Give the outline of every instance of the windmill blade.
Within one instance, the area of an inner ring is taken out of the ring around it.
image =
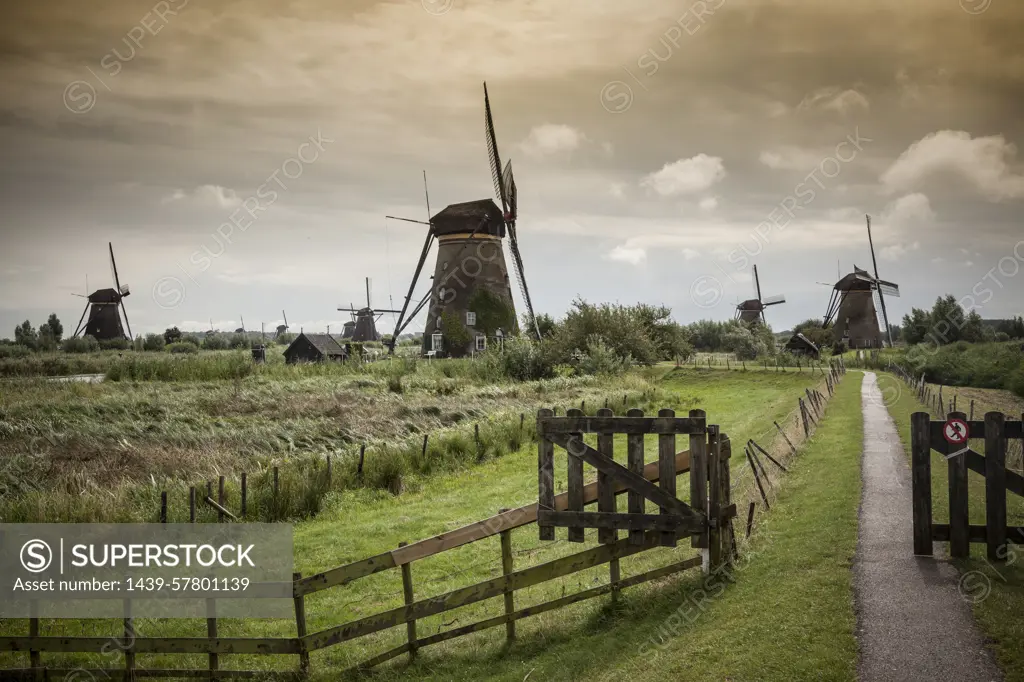
[[[134,339],[134,336],[132,334],[125,306],[124,307],[123,299],[121,299],[120,303],[123,315],[124,315],[125,323],[128,329],[128,340]]]
[[[889,296],[898,298],[900,295],[898,285],[894,283],[878,279],[877,284],[878,291],[882,294]]]
[[[492,177],[496,196],[500,199],[503,215],[507,215],[509,211],[508,201],[502,181],[502,169],[500,156],[498,151],[492,115],[486,83],[484,83],[485,103],[485,120],[487,144]]]
[[[282,310],[282,314],[284,321],[285,328],[287,329],[289,325],[288,324],[286,314],[284,310]]]
[[[756,299],[760,302],[762,298],[760,286],[759,281],[759,277],[756,264],[753,267],[753,272],[754,278]]]
[[[80,319],[72,338],[77,338],[79,334],[82,330],[82,324],[86,314],[89,310],[90,304],[87,302],[83,311],[83,313]]]
[[[781,304],[786,302],[785,295],[776,295],[778,296],[773,296],[766,299],[762,302],[762,305],[765,306]]]
[[[511,164],[511,160],[509,160],[502,174],[502,183],[508,203],[508,210],[509,214],[507,220],[514,222],[517,217],[517,192]]]
[[[112,276],[115,285],[115,289],[120,295],[121,291],[121,287],[119,281],[114,254],[112,248],[112,243],[108,241],[108,245]]]

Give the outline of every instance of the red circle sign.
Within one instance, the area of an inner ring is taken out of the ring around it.
[[[964,420],[957,418],[951,418],[945,424],[943,428],[943,435],[948,442],[953,445],[963,445],[967,442],[969,434],[969,429],[968,425]]]

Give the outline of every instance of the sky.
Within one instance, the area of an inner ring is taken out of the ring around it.
[[[400,308],[423,243],[425,226],[385,219],[385,214],[427,219],[422,172],[427,174],[431,209],[493,196],[484,135],[482,82],[488,83],[501,155],[513,162],[519,194],[519,241],[534,309],[559,317],[574,301],[665,304],[678,322],[732,318],[737,301],[753,297],[752,265],[757,264],[763,296],[785,294],[786,303],[768,308],[768,321],[777,331],[825,313],[832,283],[855,265],[873,270],[864,215],[871,215],[879,275],[900,285],[901,297],[887,300],[891,322],[947,293],[989,318],[1024,314],[1024,97],[1024,3],[1008,0],[861,0],[853,4],[812,0],[398,0],[160,0],[50,0],[7,4],[0,34],[0,338],[26,318],[36,325],[55,311],[70,334],[84,307],[80,293],[112,285],[106,243],[113,242],[131,330],[136,334],[181,329],[274,329],[285,313],[293,331],[339,329],[348,316],[336,308],[364,302],[368,276],[375,307]],[[393,316],[384,315],[378,329],[390,332]],[[424,313],[407,331],[422,330]]]

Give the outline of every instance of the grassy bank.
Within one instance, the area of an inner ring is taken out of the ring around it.
[[[844,468],[859,461],[844,450],[854,446],[830,435],[829,424],[851,408],[849,399],[837,405],[788,480],[760,544],[752,545],[741,581],[682,633],[671,634],[672,646],[659,654],[667,660],[721,680],[722,654],[741,672],[759,667],[741,662],[744,647],[757,645],[766,656],[772,646],[772,621],[763,614],[785,611],[781,621],[793,635],[791,650],[774,655],[771,679],[793,679],[792,671],[842,668],[849,656],[842,634],[848,620],[833,602],[839,600],[849,610],[849,585],[844,508],[849,507],[855,530],[856,490],[847,500],[846,489],[860,480]],[[617,610],[601,598],[520,622],[516,645],[506,649],[502,632],[490,631],[425,649],[412,667],[400,660],[381,668],[375,679],[504,680],[541,679],[626,679],[643,673],[631,669],[644,661],[621,659],[622,653],[654,648],[663,625],[704,580],[697,570],[626,591]],[[344,490],[327,498],[318,517],[296,526],[296,569],[307,575],[490,516],[501,507],[515,507],[536,500],[536,449],[530,446],[462,471],[436,475],[427,484],[395,497],[380,490]],[[656,407],[701,408],[739,444],[772,428],[772,421],[784,421],[811,378],[806,374],[729,373],[683,370],[661,381]],[[388,571],[308,598],[306,610],[311,632],[402,604],[402,589],[398,571]],[[501,574],[497,538],[465,546],[413,565],[417,599],[429,597]],[[341,671],[403,641],[405,628],[397,628],[313,654],[313,671],[319,680],[339,679]],[[534,526],[511,534],[517,569],[580,551],[583,547],[563,541],[540,543]],[[516,593],[517,607],[544,601],[607,581],[607,567],[598,567]],[[500,613],[501,600],[492,600],[417,622],[422,636]],[[293,621],[222,621],[222,636],[293,636]],[[661,548],[622,561],[623,577],[692,556],[695,551],[681,544],[676,550]],[[140,621],[139,631],[149,636],[194,636],[205,631],[201,621]],[[118,623],[43,622],[43,634],[97,634],[117,632]],[[294,667],[294,658],[221,656],[224,668]],[[141,666],[205,666],[203,657],[139,656]],[[813,499],[810,508],[786,499],[794,482]],[[738,600],[728,595],[753,578],[758,587]],[[836,539],[821,546],[821,516]],[[81,662],[84,658],[46,654],[47,662]],[[737,453],[732,462],[737,484],[746,461]],[[840,396],[856,393],[855,378],[849,375]],[[733,499],[744,510],[751,490],[747,487]],[[808,584],[790,580],[798,572],[812,577]],[[26,624],[7,622],[1,627],[20,632]],[[722,628],[742,626],[734,638],[727,637]],[[725,604],[724,620],[709,620]],[[647,445],[649,459],[656,448],[654,436]],[[22,658],[5,654],[4,665]],[[684,476],[678,489],[689,490]],[[555,481],[564,490],[563,473]],[[625,448],[616,446],[622,462]]]
[[[1024,623],[1019,616],[1024,610],[1024,548],[1016,547],[1005,564],[988,563],[984,544],[971,544],[971,558],[953,562],[961,573],[972,575],[963,579],[973,587],[968,596],[973,606],[975,618],[996,654],[1000,666],[1004,671],[1008,682],[1024,682]],[[896,424],[908,461],[910,456],[910,422],[912,413],[925,410],[911,390],[891,375],[882,375],[890,386],[902,386],[901,392],[886,391],[887,397],[898,396],[886,402]],[[949,523],[948,483],[948,466],[943,456],[932,451],[932,492],[933,518],[936,523]],[[985,525],[985,478],[970,471],[968,476],[970,524]],[[1007,525],[1024,525],[1024,499],[1009,492],[1007,496]],[[981,404],[1006,406],[1007,396],[1001,391],[976,390],[969,393]],[[984,454],[984,440],[972,441],[970,446]],[[944,555],[949,548],[946,543],[938,543],[935,548]],[[976,409],[975,419],[983,418],[982,409]]]

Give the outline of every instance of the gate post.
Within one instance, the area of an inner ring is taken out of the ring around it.
[[[707,475],[708,471],[706,451],[707,435],[704,433],[690,435],[690,499],[691,507],[702,513],[707,514]],[[691,540],[691,547],[704,549],[708,547],[708,532],[706,527],[700,535],[693,536]],[[706,419],[706,414],[703,410],[695,409],[689,411],[689,418],[694,419]]]
[[[990,412],[985,415],[986,506],[987,546],[987,558],[993,561],[1004,561],[1006,557],[1006,532],[1007,520],[1006,497],[1006,463],[1005,416],[1000,412]]]
[[[915,555],[933,555],[932,530],[931,461],[930,426],[931,416],[926,412],[917,412],[912,415],[911,424],[913,524],[914,550]]]
[[[948,467],[950,530],[950,556],[954,558],[967,558],[970,554],[969,511],[969,496],[967,458],[965,453],[949,460]],[[952,412],[949,417],[965,420],[967,415],[962,413]]]

